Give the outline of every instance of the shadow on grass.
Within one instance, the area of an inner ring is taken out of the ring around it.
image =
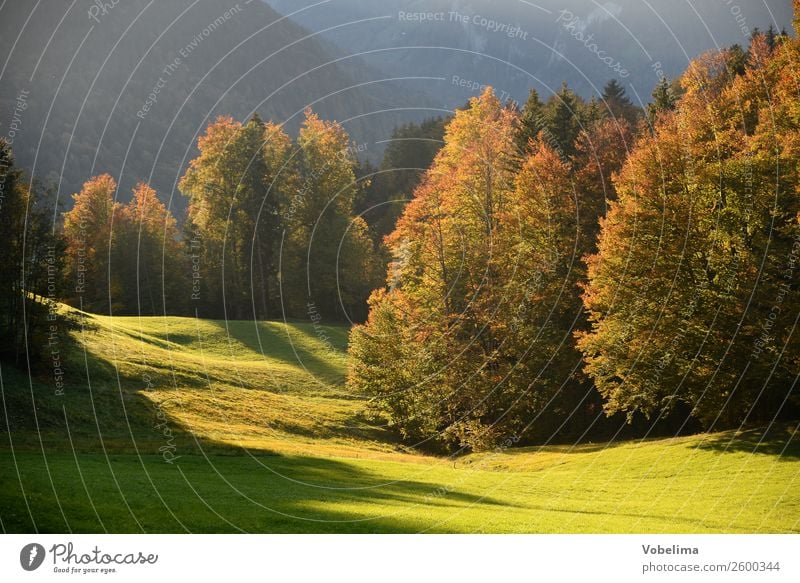
[[[325,333],[331,342],[325,343],[325,337],[315,333],[313,327],[309,324],[261,322],[256,323],[239,321],[226,322],[222,321],[209,321],[219,327],[232,338],[246,346],[252,351],[294,366],[301,366],[314,376],[329,383],[340,382],[343,378],[343,371],[318,355],[315,351],[308,348],[308,344],[317,345],[314,349],[331,349],[341,354],[341,340],[331,337],[336,333],[329,327],[321,328],[321,334]]]
[[[0,436],[0,530],[9,532],[290,532],[416,532],[436,525],[429,520],[429,508],[452,508],[453,514],[475,504],[486,509],[509,506],[492,497],[482,498],[461,488],[456,474],[453,483],[443,483],[434,466],[380,462],[387,472],[374,473],[374,461],[321,458],[311,455],[283,456],[264,448],[246,450],[197,435],[149,399],[145,391],[131,388],[137,380],[121,378],[118,386],[115,369],[104,361],[89,363],[93,386],[70,384],[63,396],[55,395],[47,377],[30,380],[24,372],[3,370],[3,403],[5,408]]]
[[[743,430],[735,433],[730,432],[707,437],[698,447],[702,449],[718,452],[739,452],[757,454],[763,454],[794,459],[800,458],[800,434],[793,435],[797,426],[796,424],[780,423],[774,423],[765,434],[764,428]]]
[[[447,530],[430,516],[435,508],[441,520],[474,506],[489,511],[510,506],[502,501],[465,492],[457,486],[424,479],[427,468],[409,464],[398,464],[402,469],[388,472],[397,478],[389,481],[354,461],[317,458],[305,456],[180,456],[170,463],[158,456],[55,453],[32,452],[0,455],[0,522],[5,532],[278,532],[283,533],[306,532],[412,533],[434,527]]]

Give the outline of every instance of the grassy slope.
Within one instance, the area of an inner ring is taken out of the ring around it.
[[[5,394],[7,411],[20,418],[11,420],[12,436],[19,446],[38,446],[39,434],[48,447],[59,447],[71,438],[79,451],[99,451],[100,440],[114,451],[158,451],[166,439],[174,438],[184,451],[226,451],[235,446],[263,452],[300,453],[313,449],[318,455],[393,455],[404,449],[393,443],[390,435],[364,419],[365,401],[343,391],[347,328],[339,325],[314,328],[311,324],[228,322],[181,318],[106,317],[84,314],[83,327],[74,333],[79,346],[72,349],[67,358],[67,388],[63,397],[57,395],[45,372],[30,387],[27,377],[6,367],[2,372],[9,390]],[[32,392],[36,405],[36,420],[32,412]],[[160,427],[160,416],[168,420],[167,427]]]
[[[531,448],[475,455],[452,462],[407,452],[364,415],[364,400],[342,391],[347,328],[274,323],[218,322],[178,318],[107,318],[86,315],[84,330],[76,333],[86,350],[69,354],[66,395],[56,396],[46,375],[29,385],[27,377],[3,367],[3,403],[13,445],[0,451],[0,519],[6,531],[113,531],[414,532],[424,530],[451,532],[800,532],[800,460],[793,428],[774,427],[767,437],[756,431],[596,446]],[[168,464],[158,451],[181,457]]]

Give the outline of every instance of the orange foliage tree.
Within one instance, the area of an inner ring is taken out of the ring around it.
[[[350,343],[351,366],[348,382],[352,389],[372,395],[377,409],[408,439],[452,449],[462,447],[481,449],[506,440],[545,438],[561,431],[592,390],[580,376],[581,358],[575,347],[573,331],[584,323],[578,283],[586,272],[581,256],[592,248],[599,213],[604,212],[604,197],[613,195],[609,175],[621,162],[629,129],[610,120],[582,130],[569,148],[575,155],[567,160],[540,137],[525,146],[528,156],[522,161],[516,151],[521,127],[516,111],[502,106],[490,88],[455,115],[446,128],[445,143],[387,241],[394,258],[388,269],[387,288],[373,293],[368,324],[354,329]]]
[[[798,371],[798,257],[800,246],[798,179],[798,107],[797,84],[798,42],[781,36],[773,48],[763,35],[754,39],[743,68],[735,51],[712,52],[693,61],[680,81],[684,93],[674,111],[661,111],[652,134],[641,138],[617,180],[618,197],[602,226],[598,253],[591,258],[585,300],[593,326],[580,340],[589,372],[606,400],[607,412],[641,412],[656,418],[679,408],[713,428],[717,425],[769,420],[791,408]]]

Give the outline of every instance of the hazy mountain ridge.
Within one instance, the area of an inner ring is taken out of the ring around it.
[[[356,141],[368,143],[363,155],[378,159],[381,149],[373,142],[388,138],[395,125],[424,115],[412,110],[365,115],[375,111],[417,107],[425,99],[382,79],[387,77],[352,58],[333,52],[333,46],[261,3],[177,0],[163,3],[135,0],[118,4],[105,11],[90,12],[94,3],[80,0],[72,9],[54,0],[44,0],[27,23],[30,7],[26,5],[4,10],[4,34],[0,36],[0,53],[10,56],[0,82],[0,135],[10,135],[17,96],[26,91],[26,107],[14,124],[13,147],[19,164],[34,172],[36,177],[59,186],[59,199],[69,204],[69,196],[92,174],[107,172],[120,179],[120,198],[127,199],[134,183],[148,179],[164,199],[169,199],[178,178],[195,152],[196,139],[207,123],[223,113],[242,120],[256,109],[262,117],[286,123],[289,132],[295,132],[305,106],[310,105],[324,117],[341,121]],[[181,197],[173,196],[173,204],[183,205]]]
[[[646,102],[662,71],[671,78],[682,73],[690,59],[707,50],[737,43],[746,45],[753,27],[791,28],[791,2],[787,0],[768,0],[764,3],[740,3],[657,0],[647,3],[631,0],[597,2],[590,0],[555,0],[490,2],[483,0],[388,0],[378,3],[355,0],[334,0],[296,14],[293,18],[307,28],[318,31],[341,23],[382,16],[379,20],[352,25],[348,33],[333,30],[323,35],[349,53],[361,55],[367,63],[399,76],[412,73],[442,78],[426,87],[437,104],[450,107],[461,104],[475,92],[471,85],[491,84],[517,100],[523,100],[531,85],[547,96],[564,81],[585,97],[598,93],[609,77],[625,83],[633,100]],[[314,4],[313,0],[264,0],[283,14]],[[439,13],[442,18],[415,20],[400,14]],[[601,56],[621,65],[628,75],[620,75],[601,60]],[[465,87],[458,85],[460,78],[472,82]],[[514,27],[520,28],[516,34],[509,34]]]

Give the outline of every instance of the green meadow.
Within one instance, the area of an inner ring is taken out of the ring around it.
[[[5,532],[506,532],[565,533],[674,532],[679,533],[800,532],[800,453],[794,427],[785,424],[685,437],[562,446],[514,448],[445,459],[412,451],[368,413],[365,398],[345,391],[347,327],[287,322],[229,322],[167,317],[106,317],[73,311],[78,325],[71,333],[74,342],[59,346],[66,384],[63,395],[55,390],[51,371],[40,371],[32,378],[4,365],[2,371],[3,438],[0,453],[0,525]]]

